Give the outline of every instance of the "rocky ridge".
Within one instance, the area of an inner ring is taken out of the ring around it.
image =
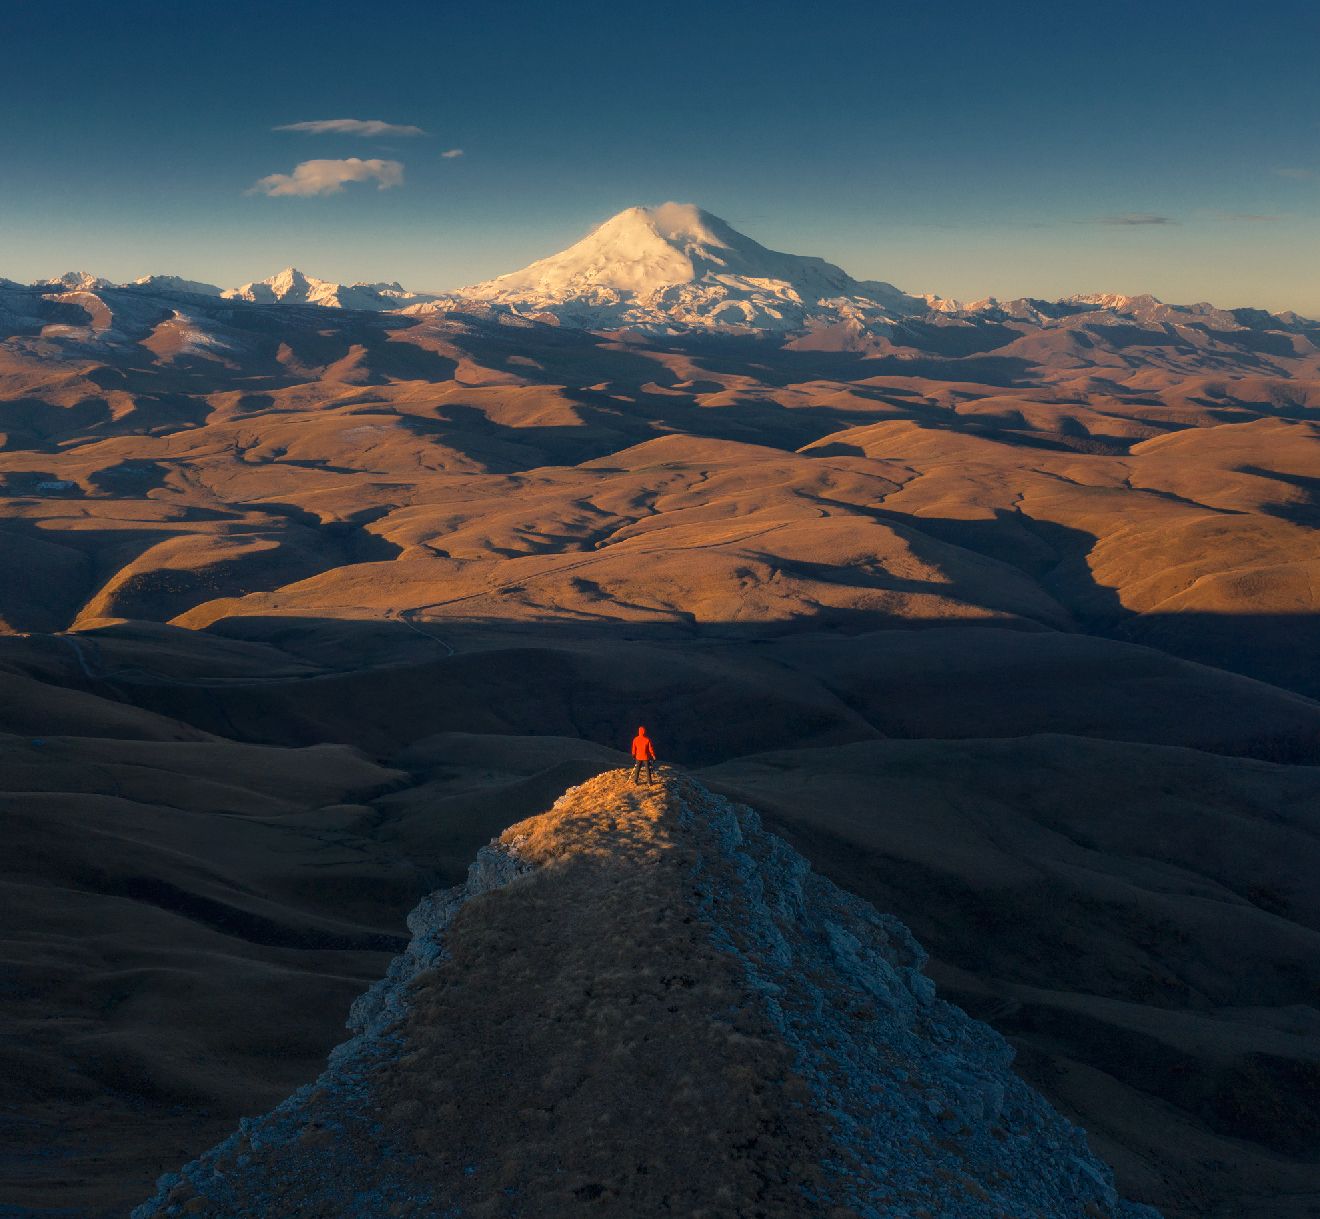
[[[1117,1197],[1110,1171],[1089,1152],[1085,1137],[1011,1071],[1012,1051],[996,1033],[938,998],[922,970],[926,955],[902,924],[815,874],[787,844],[762,830],[757,814],[673,773],[640,790],[612,770],[564,793],[548,812],[512,827],[478,854],[464,886],[426,897],[409,916],[412,943],[351,1011],[352,1038],[333,1052],[324,1075],[183,1169],[166,1177],[133,1219],[173,1216],[344,1215],[704,1215],[939,1216],[960,1219],[1020,1216],[1151,1219],[1155,1212]]]
[[[344,284],[307,275],[291,266],[264,280],[248,283],[236,288],[217,291],[222,298],[258,303],[307,304],[334,308],[379,311],[397,310],[430,302],[438,298],[433,294],[408,292],[397,282],[388,282]]]

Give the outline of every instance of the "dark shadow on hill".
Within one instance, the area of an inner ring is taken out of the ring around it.
[[[907,317],[894,326],[891,341],[897,346],[905,346],[955,359],[984,354],[1006,346],[1022,337],[1022,331],[996,322],[982,321],[972,325],[951,326]]]
[[[1087,1128],[1093,1143],[1145,1186],[1137,1194],[1175,1216],[1304,1216],[1306,1181],[1315,1179],[1315,1010],[1317,910],[1279,838],[1269,884],[1242,861],[1255,857],[1282,807],[1310,807],[1282,832],[1296,850],[1313,851],[1318,772],[1268,769],[1246,772],[1219,762],[1200,768],[1177,753],[1054,737],[1027,742],[899,743],[743,759],[702,774],[715,789],[764,809],[772,825],[832,879],[904,918],[934,957],[933,973],[944,995],[999,1028],[1019,1049],[1019,1069]]]
[[[317,673],[278,676],[258,657],[249,676],[210,677],[208,654],[166,678],[127,669],[144,654],[132,624],[86,633],[96,670],[73,688],[162,713],[228,738],[299,746],[342,740],[405,773],[407,779],[351,808],[310,810],[290,819],[331,843],[345,826],[410,863],[413,888],[396,884],[371,898],[401,920],[420,887],[457,879],[467,858],[499,828],[545,807],[566,787],[614,764],[638,722],[648,723],[666,761],[720,765],[715,785],[758,806],[826,874],[912,924],[931,953],[942,992],[995,1024],[1019,1045],[1024,1073],[1098,1138],[1141,1159],[1131,1170],[1148,1184],[1170,1122],[1221,1163],[1211,1173],[1217,1202],[1262,1187],[1259,1156],[1281,1165],[1309,1164],[1308,1075],[1296,1053],[1269,1048],[1270,1038],[1300,1045],[1316,976],[1303,947],[1320,919],[1271,836],[1307,832],[1320,796],[1320,768],[1264,765],[1281,743],[1319,762],[1320,705],[1155,651],[1084,635],[963,622],[877,631],[860,617],[756,633],[743,624],[512,624],[489,621],[360,622],[312,618],[231,619],[198,633],[154,626],[137,632],[176,653],[196,643],[263,641]],[[160,884],[141,868],[105,880],[104,895],[226,935],[232,955],[373,948],[374,932],[267,914],[251,894],[215,891],[204,871]],[[282,864],[281,895],[368,901],[360,883],[335,890],[312,855]],[[1187,1182],[1172,1178],[1157,1201],[1189,1198]],[[0,638],[0,670],[23,641]],[[1209,1204],[1167,1213],[1214,1216]],[[236,996],[255,1011],[270,995]],[[1268,952],[1236,950],[1267,941]]]
[[[1278,503],[1265,506],[1261,511],[1309,528],[1320,526],[1320,478],[1281,472],[1250,465],[1238,467],[1241,473],[1268,479],[1296,488],[1305,494],[1305,500],[1300,502]]]
[[[402,553],[402,547],[369,530],[367,526],[387,515],[391,509],[387,507],[365,508],[343,519],[326,521],[297,505],[263,499],[255,502],[235,501],[235,507],[250,511],[267,513],[278,519],[292,522],[314,534],[321,554],[313,574],[345,565],[390,561]]]
[[[111,408],[106,398],[88,396],[68,406],[45,402],[38,398],[10,398],[0,401],[0,433],[4,433],[0,451],[21,451],[37,453],[56,453],[61,448],[59,442],[71,432],[82,434],[93,432],[107,424],[111,418]]]
[[[114,497],[132,497],[145,496],[148,492],[164,485],[170,469],[158,462],[145,460],[134,460],[114,463],[92,473],[89,479],[96,491]]]
[[[168,673],[145,670],[140,646],[118,657],[117,637],[132,637],[132,624],[82,634],[89,672],[82,688],[232,739],[297,747],[332,741],[353,745],[388,763],[402,745],[441,732],[581,739],[615,749],[642,716],[665,724],[668,748],[690,763],[710,764],[764,749],[831,746],[859,740],[1025,736],[1045,732],[1188,747],[1279,762],[1320,763],[1320,706],[1295,694],[1131,643],[1051,630],[1013,619],[938,620],[917,631],[873,615],[843,614],[811,623],[749,624],[606,623],[522,624],[491,620],[435,619],[414,623],[276,617],[226,619],[201,635],[279,648],[290,660],[280,667],[264,659],[246,676],[232,665],[216,675],[203,653],[192,668],[174,660]],[[177,631],[175,652],[186,651],[189,632]]]
[[[691,356],[698,364],[707,364],[712,372],[741,374],[778,387],[815,380],[831,380],[847,383],[885,376],[928,379],[939,382],[969,382],[1004,388],[1025,383],[1036,366],[1023,357],[968,354],[958,349],[969,345],[941,327],[926,328],[950,349],[946,351],[936,347],[890,355],[784,348],[781,340],[754,337],[686,336],[682,339],[650,340],[653,349]]]
[[[1126,452],[1130,442],[1089,437],[1051,437],[1020,428],[1001,427],[993,421],[960,419],[945,408],[919,400],[866,391],[855,396],[876,402],[872,410],[852,402],[847,406],[787,405],[765,396],[743,395],[728,404],[712,405],[699,402],[696,392],[676,391],[657,393],[630,386],[626,395],[610,390],[565,386],[559,391],[576,405],[577,424],[512,426],[491,420],[479,406],[446,402],[438,425],[417,427],[459,452],[500,472],[514,472],[554,464],[570,465],[605,458],[623,448],[671,434],[762,446],[793,452],[842,430],[891,419],[906,419],[956,433],[988,438],[1007,445],[1056,452]]]
[[[197,923],[228,936],[266,947],[319,950],[398,952],[406,946],[406,939],[397,935],[342,930],[312,924],[294,925],[220,899],[193,891],[154,876],[102,877],[90,873],[80,878],[78,886],[105,895],[147,904]]]
[[[848,506],[851,512],[885,522],[912,534],[921,534],[1015,567],[1049,593],[1071,616],[1077,629],[1092,635],[1141,644],[1202,664],[1241,674],[1313,698],[1320,698],[1320,613],[1290,613],[1136,612],[1123,605],[1115,589],[1096,582],[1087,559],[1098,541],[1094,534],[1030,516],[1020,510],[997,509],[991,518],[968,519],[915,516],[878,507]],[[1310,524],[1320,509],[1300,504],[1277,513],[1299,524]],[[1315,480],[1246,469],[1305,488],[1316,495]]]
[[[397,557],[402,548],[366,528],[389,509],[365,509],[344,520],[326,522],[295,505],[264,500],[258,503],[236,503],[231,514],[202,508],[181,508],[171,529],[145,522],[141,529],[114,528],[110,517],[106,527],[59,531],[43,530],[39,519],[9,518],[0,523],[0,561],[28,577],[0,582],[0,619],[10,631],[66,630],[91,601],[154,546],[192,536],[198,545],[259,543],[264,549],[234,555],[194,569],[172,566],[169,559],[121,578],[110,593],[116,617],[148,617],[162,622],[210,599],[270,589],[347,565],[386,561]],[[95,486],[137,493],[162,477],[149,463],[131,463],[126,470],[116,467],[92,476]],[[244,519],[244,513],[261,513],[271,518],[267,527]],[[188,535],[187,523],[195,522],[207,531]]]

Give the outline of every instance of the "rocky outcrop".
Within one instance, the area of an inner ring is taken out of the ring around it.
[[[412,943],[351,1012],[353,1038],[335,1050],[322,1077],[191,1164],[166,1177],[133,1219],[173,1216],[543,1216],[560,1214],[766,1216],[1136,1219],[1156,1213],[1118,1198],[1110,1171],[1090,1153],[1084,1136],[1011,1071],[1011,1049],[996,1033],[938,997],[922,970],[926,955],[902,924],[815,874],[800,855],[761,827],[757,814],[668,772],[657,786],[635,788],[616,770],[566,792],[547,813],[511,828],[478,855],[465,886],[429,896],[409,915]]]

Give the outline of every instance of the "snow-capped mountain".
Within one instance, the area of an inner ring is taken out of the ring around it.
[[[868,323],[925,310],[925,303],[884,282],[856,280],[825,260],[773,251],[740,233],[719,218],[695,206],[670,202],[654,208],[633,207],[617,214],[570,248],[522,269],[461,290],[456,296],[466,307],[485,307],[530,316],[551,316],[569,324],[599,328],[627,327],[662,332],[694,329],[784,331],[804,329],[815,321]]]
[[[52,291],[77,292],[92,292],[113,286],[111,281],[88,272],[70,271],[60,276],[39,282],[33,286],[49,286]]]
[[[205,282],[192,280],[174,275],[154,274],[141,277],[133,281],[131,285],[122,285],[147,292],[179,294],[210,297],[220,297],[223,293],[219,286]]]
[[[792,344],[876,351],[923,344],[954,351],[986,350],[953,332],[1006,326],[1053,332],[1095,325],[1171,328],[1196,346],[1206,342],[1205,334],[1273,330],[1304,336],[1307,352],[1315,345],[1316,324],[1294,314],[1272,314],[1256,309],[1221,309],[1210,304],[1172,305],[1149,295],[1081,294],[1054,301],[1026,297],[965,302],[935,295],[909,295],[888,282],[856,279],[826,260],[771,250],[695,205],[669,202],[655,207],[631,207],[613,216],[571,247],[510,273],[448,293],[412,292],[397,282],[343,284],[310,276],[291,266],[270,277],[232,289],[161,273],[119,285],[88,273],[72,272],[27,287],[0,281],[13,301],[0,307],[27,317],[33,310],[20,302],[27,292],[62,301],[81,294],[95,296],[109,309],[115,293],[132,293],[135,309],[156,298],[163,306],[185,296],[193,309],[201,298],[269,305],[286,304],[421,315],[488,314],[501,321],[531,319],[589,330],[627,329],[658,335],[702,333],[779,335]],[[121,296],[112,311],[123,314],[128,299]]]
[[[397,282],[359,283],[346,285],[309,276],[291,266],[273,276],[220,292],[222,297],[261,303],[308,304],[339,308],[380,311],[400,309],[436,301],[436,295],[408,292]]]
[[[29,287],[54,293],[91,293],[122,290],[146,297],[199,297],[269,304],[298,304],[371,311],[393,311],[426,304],[440,299],[437,294],[412,292],[395,282],[345,284],[316,278],[291,266],[265,279],[226,289],[214,284],[169,274],[146,275],[127,283],[119,283],[85,272],[69,272],[59,277],[35,282]]]
[[[1169,304],[1150,294],[1130,295],[1110,293],[1072,294],[1055,301],[1032,298],[999,299],[993,297],[971,302],[931,297],[926,298],[932,311],[961,319],[1023,322],[1034,326],[1049,326],[1070,321],[1119,323],[1151,327],[1187,327],[1225,331],[1266,328],[1285,329],[1300,327],[1313,329],[1314,325],[1298,315],[1247,308],[1225,309],[1206,302],[1187,304]]]

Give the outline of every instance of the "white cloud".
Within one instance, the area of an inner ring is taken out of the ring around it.
[[[378,120],[342,119],[308,121],[275,126],[274,131],[287,131],[311,134],[334,134],[353,135],[371,138],[382,136],[420,136],[428,134],[421,128],[411,125],[397,125]]]
[[[440,154],[443,159],[452,159],[464,156],[464,150],[460,148],[452,148],[445,151]]]
[[[1275,174],[1282,177],[1300,181],[1309,181],[1320,178],[1320,171],[1308,168],[1298,167],[1282,167],[1275,170]]]
[[[290,174],[272,174],[258,180],[246,193],[273,196],[298,196],[302,197],[340,193],[345,183],[377,181],[379,191],[402,185],[404,166],[399,161],[376,159],[365,160],[354,157],[340,160],[325,159],[304,161],[298,164]]]
[[[1125,213],[1097,218],[1095,223],[1111,226],[1160,226],[1177,225],[1179,221],[1166,216],[1149,213]]]

